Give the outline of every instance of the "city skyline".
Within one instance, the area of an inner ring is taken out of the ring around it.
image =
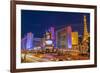
[[[89,32],[90,28],[90,17],[88,13],[79,13],[65,12],[61,12],[37,11],[31,11],[33,12],[27,11],[23,12],[22,10],[22,24],[21,28],[22,32],[21,37],[24,37],[21,40],[21,54],[22,54],[21,58],[21,62],[41,62],[54,61],[58,61],[75,60],[86,60],[90,59],[90,55],[89,57],[90,51],[90,36]],[[27,21],[26,19],[27,17]],[[23,21],[24,19],[24,23]],[[81,38],[80,36],[81,34]]]
[[[79,35],[82,35],[83,33],[83,16],[86,15],[87,17],[88,32],[90,32],[90,14],[88,13],[77,13],[73,12],[75,13],[69,12],[63,12],[47,11],[37,11],[31,10],[33,11],[29,10],[22,10],[21,17],[22,22],[20,23],[22,24],[21,29],[22,27],[21,32],[22,30],[21,36],[22,38],[29,32],[35,33],[34,34],[35,37],[39,37],[39,38],[43,37],[43,35],[49,28],[53,26],[54,28],[55,26],[56,30],[63,27],[71,25],[69,26],[71,26],[73,30],[71,31],[75,31],[79,33]]]

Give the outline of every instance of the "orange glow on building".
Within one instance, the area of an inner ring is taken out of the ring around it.
[[[73,32],[71,33],[72,37],[72,45],[78,45],[78,32]]]

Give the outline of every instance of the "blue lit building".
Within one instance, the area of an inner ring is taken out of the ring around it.
[[[53,42],[54,47],[56,47],[56,39],[55,28],[54,27],[50,27],[49,31],[51,32],[51,39]]]
[[[22,37],[21,44],[21,49],[26,49],[26,42],[27,40],[25,36],[23,39]]]
[[[33,41],[33,37],[34,35],[30,32],[31,33],[27,33],[26,37],[25,35],[23,39],[22,37],[21,44],[21,49],[24,49],[29,50],[33,49],[34,45]]]
[[[33,44],[33,39],[34,35],[30,32],[28,34],[27,32],[26,40],[27,38],[26,45],[26,49],[30,50],[33,49],[34,45]]]
[[[71,26],[68,26],[67,29],[67,38],[68,48],[72,48],[72,37],[71,32],[72,34],[72,30]]]

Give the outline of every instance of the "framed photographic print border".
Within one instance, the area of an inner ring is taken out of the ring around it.
[[[92,5],[83,5],[69,4],[54,3],[39,2],[24,1],[11,1],[11,15],[10,13],[11,17],[11,38],[10,36],[11,42],[11,71],[12,73],[15,72],[21,72],[34,71],[38,71],[49,70],[53,70],[68,69],[83,68],[85,68],[96,67],[97,65],[97,7]],[[16,6],[17,4],[24,5],[35,5],[39,6],[37,5],[41,6],[45,6],[60,7],[66,7],[77,8],[81,8],[94,9],[94,25],[95,23],[94,28],[94,49],[95,47],[94,52],[94,64],[85,65],[81,65],[69,66],[64,66],[50,67],[32,68],[18,69],[16,67],[16,36],[17,38],[16,33]]]

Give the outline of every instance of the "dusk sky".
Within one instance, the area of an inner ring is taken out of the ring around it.
[[[52,26],[53,28],[54,26],[56,30],[63,27],[71,25],[70,26],[72,27],[72,31],[76,31],[80,34],[78,35],[82,35],[83,31],[83,24],[84,26],[83,21],[83,16],[86,15],[87,17],[88,33],[90,30],[90,14],[88,13],[77,13],[67,12],[63,12],[47,11],[43,11],[27,10],[22,10],[21,13],[21,37],[25,37],[23,36],[25,35],[29,32],[32,32],[34,35],[34,37],[42,37],[46,30]]]

